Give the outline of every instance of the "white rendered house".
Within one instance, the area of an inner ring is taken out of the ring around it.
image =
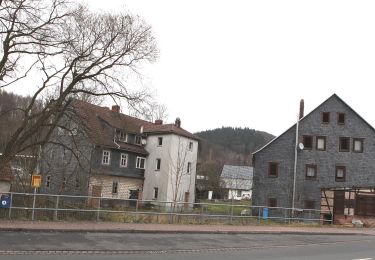
[[[145,171],[145,178],[143,190],[143,200],[148,200],[176,202],[186,202],[193,203],[195,199],[195,186],[196,170],[198,147],[198,138],[192,134],[181,128],[180,120],[176,118],[176,123],[163,125],[159,119],[154,126],[145,128],[144,132],[147,136],[147,140],[145,148],[149,153]]]

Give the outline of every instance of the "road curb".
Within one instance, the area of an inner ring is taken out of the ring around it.
[[[354,236],[352,235],[361,236],[374,236],[375,234],[364,233],[354,232],[325,232],[303,231],[264,231],[260,230],[252,231],[234,231],[212,230],[156,230],[126,229],[68,229],[70,228],[62,229],[34,228],[0,228],[0,231],[7,232],[54,232],[58,233],[62,232],[77,233],[125,233],[158,234],[156,233],[163,234],[263,234],[284,235],[282,234],[291,235],[337,235]]]

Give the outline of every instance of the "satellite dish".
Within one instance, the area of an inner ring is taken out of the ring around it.
[[[303,143],[299,143],[298,146],[299,149],[302,150],[304,149],[304,147]]]

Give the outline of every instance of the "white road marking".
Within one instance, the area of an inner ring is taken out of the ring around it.
[[[373,258],[363,258],[361,259],[352,259],[355,260],[373,260]]]

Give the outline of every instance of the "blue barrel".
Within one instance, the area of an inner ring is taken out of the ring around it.
[[[0,208],[9,208],[10,206],[11,199],[9,195],[2,195],[1,198],[0,204]]]
[[[269,209],[267,208],[263,208],[263,220],[267,220],[268,218]]]

